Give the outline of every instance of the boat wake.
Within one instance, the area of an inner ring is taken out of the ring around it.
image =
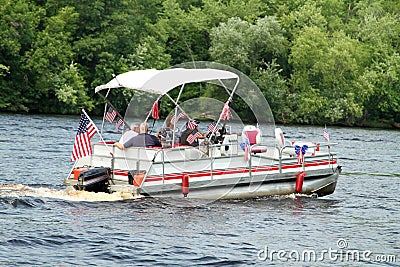
[[[87,201],[91,202],[110,201],[117,201],[129,199],[133,199],[138,198],[129,193],[117,192],[112,194],[99,192],[99,193],[75,190],[73,187],[68,187],[64,190],[60,190],[42,187],[36,188],[20,184],[0,185],[0,198],[13,197],[13,198],[24,197],[38,197],[58,199],[69,201]]]

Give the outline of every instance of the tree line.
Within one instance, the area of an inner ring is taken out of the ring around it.
[[[372,122],[388,122],[398,126],[400,116],[400,1],[394,0],[188,0],[0,0],[0,111],[69,114],[78,114],[82,107],[100,115],[103,105],[102,99],[94,95],[94,87],[110,80],[113,74],[119,74],[130,70],[152,68],[163,69],[183,62],[194,61],[214,61],[231,66],[248,75],[260,88],[270,105],[276,121],[284,123],[368,125]],[[116,99],[119,106],[126,106],[131,96],[121,90]]]

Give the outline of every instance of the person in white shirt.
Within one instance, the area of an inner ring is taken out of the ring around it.
[[[139,134],[140,124],[138,123],[132,123],[131,128],[123,133],[119,141],[118,142],[122,144],[134,137],[138,135]]]
[[[131,138],[123,143],[116,142],[115,144],[119,149],[123,150],[130,147],[161,147],[161,144],[158,138],[154,135],[148,134],[148,124],[144,122],[144,123],[140,123],[139,134],[132,138]]]

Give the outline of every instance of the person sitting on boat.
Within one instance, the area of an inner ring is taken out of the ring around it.
[[[211,132],[207,133],[206,138],[207,139],[209,139],[211,143],[216,144],[222,144],[224,137],[227,133],[227,132],[226,128],[225,123],[221,128],[214,132]]]
[[[138,135],[128,140],[122,144],[118,142],[114,143],[119,149],[123,150],[129,147],[161,147],[161,144],[158,138],[154,135],[148,134],[148,124],[144,122],[140,124],[139,133]]]
[[[194,147],[199,146],[199,142],[198,137],[202,135],[197,126],[193,129],[188,128],[188,124],[186,124],[186,128],[182,133],[180,139],[180,141],[181,145],[196,146]]]
[[[139,131],[140,125],[139,123],[132,123],[131,128],[132,129],[129,129],[123,133],[119,141],[118,142],[122,144],[129,140],[130,139],[138,135],[140,130]]]
[[[166,127],[162,128],[157,134],[157,137],[162,141],[160,142],[165,142],[172,141],[174,133],[175,133],[175,143],[179,143],[179,138],[180,140],[181,133],[179,128],[175,129],[174,123],[172,121],[173,116],[168,116],[165,121],[165,123]]]

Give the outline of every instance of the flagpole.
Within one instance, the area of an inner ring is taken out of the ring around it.
[[[144,122],[148,123],[147,122],[147,121],[149,118],[152,112],[152,108],[147,115]]]
[[[177,121],[176,120],[178,108],[176,105],[174,111],[174,115],[173,119],[174,118],[173,126],[174,130],[173,128],[172,144],[171,142],[172,146],[170,147],[174,147],[175,143],[175,133],[176,125]],[[181,111],[182,113],[182,110]]]
[[[125,126],[129,129],[130,129],[130,127],[127,122],[126,122],[122,116],[118,111],[107,98],[100,93],[98,93],[106,102],[108,105],[116,111],[117,115],[123,122]]]
[[[324,130],[324,138],[327,140],[328,144],[328,157],[329,167],[331,167],[331,159],[330,144],[330,140],[328,132],[326,127],[326,123],[325,125]],[[326,133],[328,138],[325,137],[325,133]]]
[[[112,150],[110,148],[104,140],[101,133],[100,134],[99,130],[95,124],[83,108],[81,111],[92,124],[97,133],[99,134],[100,138],[108,150],[111,156],[114,157]],[[68,179],[74,169],[77,164],[78,161],[76,160],[74,160],[74,163],[66,179]]]
[[[236,90],[239,83],[239,78],[238,78],[236,83],[232,91],[229,95],[229,96],[228,100],[224,103],[224,107],[220,114],[220,115],[217,121],[217,125],[219,124],[222,118],[223,112],[224,112],[225,104],[228,103],[226,102],[231,103],[233,99],[233,96]],[[208,141],[209,143],[211,139],[214,134],[213,132],[209,137]],[[224,86],[222,82],[221,82],[223,86]]]
[[[147,123],[147,121],[152,113],[153,111],[153,105],[152,107],[147,115],[145,121],[143,121]],[[151,131],[152,133],[154,129],[155,121],[157,119],[153,118],[154,119],[153,122],[152,129],[151,127]],[[159,101],[162,96],[160,96],[162,95],[158,96],[156,100],[153,104],[154,106],[154,103]]]
[[[172,142],[172,146],[174,146],[175,138],[176,118],[178,109],[179,108],[181,112],[183,112],[188,119],[189,120],[191,119],[184,111],[176,101],[167,93],[165,95],[172,101],[175,106],[174,123],[174,128]],[[182,92],[183,87],[182,85],[180,93]],[[179,93],[178,100],[179,100],[180,95]]]
[[[104,140],[101,133],[99,131],[96,125],[95,124],[88,115],[84,109],[82,109],[82,111],[88,119],[93,125],[93,126],[99,135],[101,140],[107,148],[109,151],[111,155],[112,157],[113,155],[112,149],[110,149],[110,148]]]
[[[179,108],[181,112],[182,112],[190,119],[184,111],[180,107],[178,104],[179,101],[184,88],[185,84],[182,84],[176,101],[174,101],[174,100],[168,93],[166,94],[169,98],[175,105],[174,123],[174,127],[172,143],[172,147],[174,146],[175,142],[175,133],[176,121],[176,117],[178,109]]]
[[[224,107],[222,111],[221,112],[216,124],[217,125],[219,124],[222,118],[222,116],[224,111],[223,111],[225,107],[225,105],[226,101],[224,104]],[[209,143],[211,139],[215,134],[216,136],[215,132],[212,132],[208,140],[208,144]],[[228,102],[229,100],[229,104],[232,100],[230,99],[232,99],[231,96],[230,96],[227,101]],[[224,126],[225,128],[225,124],[226,124],[224,121]]]
[[[77,160],[75,160],[73,166],[70,171],[68,175],[65,180],[68,179],[75,167],[77,163]]]
[[[104,120],[107,110],[107,101],[104,108],[103,117],[101,129],[101,133],[103,133],[105,122],[105,120]],[[111,89],[112,88],[109,88],[106,94],[105,98],[107,98]]]
[[[152,113],[153,105],[152,107],[148,113],[144,122],[148,122],[147,121]],[[154,103],[159,101],[161,97],[162,96],[158,96],[156,100],[153,104],[154,106]]]

